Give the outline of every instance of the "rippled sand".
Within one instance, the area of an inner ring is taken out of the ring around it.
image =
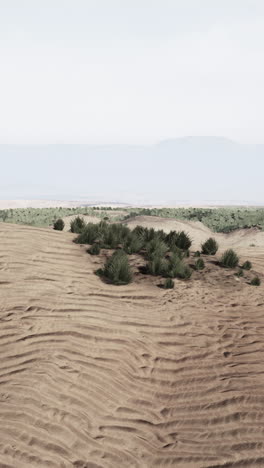
[[[263,284],[258,288],[249,286],[244,279],[235,278],[233,273],[221,269],[210,261],[203,273],[195,272],[189,282],[176,281],[175,289],[166,291],[157,287],[159,280],[136,275],[132,285],[117,287],[105,284],[93,272],[104,260],[87,255],[84,247],[72,243],[73,234],[0,223],[0,405],[0,468],[63,467],[91,468],[160,467],[198,468],[229,467],[264,467],[264,297]],[[256,271],[264,278],[264,234],[252,231],[218,236],[223,247],[235,245],[242,258],[252,260]],[[192,233],[199,244],[202,228],[199,222]],[[135,266],[138,261],[134,256],[132,261]]]

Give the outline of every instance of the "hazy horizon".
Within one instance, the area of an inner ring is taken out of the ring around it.
[[[172,204],[178,202],[204,203],[209,200],[223,203],[246,202],[246,204],[264,204],[263,184],[264,162],[264,145],[239,144],[225,138],[203,137],[188,137],[181,139],[171,139],[151,145],[0,145],[0,159],[5,161],[5,170],[0,173],[0,199],[36,199],[44,197],[46,199],[67,199],[76,200],[80,199],[100,201],[149,204]]]

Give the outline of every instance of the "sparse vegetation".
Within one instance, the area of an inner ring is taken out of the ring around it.
[[[65,226],[65,225],[64,221],[60,218],[54,222],[53,228],[54,230],[63,231],[63,230]]]
[[[218,244],[214,238],[211,237],[205,241],[202,245],[201,247],[202,249],[202,253],[206,255],[215,255],[218,250]]]
[[[260,278],[257,276],[255,277],[251,280],[250,284],[254,286],[260,286],[261,282]]]
[[[89,223],[83,227],[82,231],[75,240],[76,243],[92,245],[88,250],[91,255],[96,255],[100,253],[100,249],[115,249],[114,256],[108,259],[104,270],[99,270],[97,273],[112,281],[115,284],[124,284],[130,277],[126,270],[129,266],[128,255],[136,254],[146,259],[146,263],[145,267],[141,266],[142,271],[150,275],[173,279],[177,278],[185,280],[191,277],[193,270],[188,263],[188,259],[190,256],[189,248],[185,249],[191,242],[187,233],[172,231],[167,234],[162,230],[155,231],[153,228],[148,229],[137,225],[133,230],[122,224],[117,224],[113,223],[109,224],[102,220],[99,224]],[[227,268],[236,268],[239,262],[239,258],[234,250],[230,249],[225,251],[220,260],[220,265]],[[202,246],[203,253],[212,255],[216,253],[218,245],[214,238],[209,238]],[[196,251],[193,256],[197,258],[193,268],[198,271],[205,269],[205,263],[200,251]],[[235,275],[242,277],[244,270],[251,268],[251,263],[247,260]],[[182,244],[182,248],[178,247]]]
[[[233,249],[227,249],[223,254],[220,261],[220,265],[227,268],[236,268],[239,262],[239,258]]]
[[[72,215],[84,215],[95,216],[101,219],[107,217],[112,221],[123,221],[132,216],[142,215],[151,216],[167,217],[175,219],[199,221],[211,229],[216,232],[230,232],[237,229],[255,227],[255,228],[264,229],[264,208],[205,208],[153,208],[149,209],[145,208],[122,208],[124,214],[120,214],[120,208],[102,207],[87,207],[69,208],[33,208],[0,210],[0,221],[12,223],[42,226],[52,225],[56,219]]]

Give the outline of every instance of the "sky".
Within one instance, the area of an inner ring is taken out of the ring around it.
[[[264,0],[0,0],[0,144],[152,144],[164,139],[194,135],[223,136],[241,143],[264,143],[263,120],[264,96]]]

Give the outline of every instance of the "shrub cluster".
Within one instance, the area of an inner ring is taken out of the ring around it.
[[[85,225],[78,237],[75,240],[76,243],[83,244],[92,244],[96,242],[103,248],[114,249],[124,244],[126,240],[130,233],[129,228],[121,224],[108,224],[104,221],[97,224],[89,223]]]
[[[167,288],[172,287],[174,278],[187,279],[191,277],[193,271],[185,261],[190,255],[191,238],[183,231],[180,232],[172,231],[167,234],[162,230],[155,231],[153,228],[148,229],[141,226],[138,226],[131,230],[126,226],[122,224],[108,224],[103,220],[97,224],[90,223],[85,224],[82,218],[77,217],[73,222],[71,227],[73,231],[80,231],[74,242],[84,244],[90,244],[88,251],[91,255],[99,255],[101,248],[116,250],[106,263],[103,270],[98,270],[98,274],[100,274],[114,284],[128,284],[132,279],[132,274],[129,264],[128,255],[135,254],[140,254],[146,259],[147,263],[145,269],[146,273],[155,276],[161,276],[166,279],[163,286]],[[219,262],[221,266],[228,268],[236,268],[239,262],[239,258],[234,250],[230,249],[224,252]],[[218,249],[218,244],[214,238],[210,238],[202,244],[202,253],[205,255],[215,255]],[[199,271],[205,269],[205,263],[200,251],[196,251],[193,256],[197,258],[193,268]],[[244,270],[249,270],[252,266],[248,260],[241,267],[236,274],[238,276],[244,276]],[[259,278],[253,278],[251,284],[258,285]]]
[[[152,259],[148,262],[147,267],[147,272],[152,275],[157,275],[172,278],[188,279],[191,277],[192,271],[190,267],[186,264],[183,261],[178,255],[174,253],[170,257],[165,258],[160,255],[156,255],[152,257]]]
[[[97,224],[89,223],[86,225],[80,225],[80,219],[76,218],[73,222],[80,231],[79,235],[75,241],[76,243],[85,244],[92,244],[97,241],[102,248],[116,248],[121,246],[127,254],[139,253],[143,249],[147,251],[148,259],[156,254],[163,255],[168,251],[177,252],[182,255],[182,251],[186,251],[188,256],[188,250],[191,245],[191,240],[188,234],[183,231],[180,232],[172,231],[167,235],[163,230],[156,231],[152,228],[148,229],[140,226],[135,227],[132,231],[126,226],[122,224],[107,224],[104,220]]]

